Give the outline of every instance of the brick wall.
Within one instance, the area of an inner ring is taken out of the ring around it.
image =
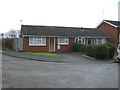
[[[100,30],[105,33],[109,35],[111,37],[106,41],[113,44],[117,46],[119,41],[118,33],[118,29],[115,27],[104,22],[97,28]]]
[[[29,46],[29,37],[24,37],[23,40],[24,51],[27,52],[49,52],[49,38],[46,38],[46,46]],[[56,36],[55,41],[55,52],[68,52],[72,51],[72,45],[74,41],[74,38],[70,37],[69,40],[69,44],[67,45],[60,45],[60,49],[58,49],[58,39]]]
[[[29,46],[29,37],[24,37],[23,40],[23,44],[24,48],[23,46],[25,52],[48,52],[49,50],[49,46],[48,48],[49,44],[49,38],[46,38],[46,46]]]
[[[58,49],[58,38],[56,38],[56,52],[68,52],[72,51],[72,46],[75,39],[71,37],[69,39],[69,44],[67,45],[60,45],[60,49]]]

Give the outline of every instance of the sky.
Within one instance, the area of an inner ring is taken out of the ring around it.
[[[120,2],[119,0],[118,11],[118,19],[120,22]]]
[[[57,26],[76,27],[80,27],[93,28],[97,27],[97,26],[103,19],[108,20],[118,20],[118,3],[120,0],[0,0],[0,24],[1,22],[0,29],[0,33],[5,33],[9,31],[10,30],[20,30],[21,26],[21,24],[26,25],[40,25],[53,26]],[[22,22],[19,21],[22,20]]]

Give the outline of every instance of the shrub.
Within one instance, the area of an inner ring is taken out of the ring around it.
[[[79,43],[75,42],[73,44],[73,51],[79,51]]]
[[[81,53],[85,53],[85,52],[87,45],[85,44],[79,43],[79,50]]]
[[[110,48],[106,45],[102,45],[104,44],[100,45],[97,45],[95,49],[95,58],[98,59],[103,59],[107,58],[108,54],[109,54],[109,50]]]
[[[110,49],[109,48],[109,53],[108,58],[113,58],[115,53],[116,49],[114,45],[110,43],[106,43],[105,45],[107,45]]]
[[[73,49],[74,51],[78,51],[87,55],[91,57],[93,57],[97,59],[104,59],[109,58],[113,58],[114,54],[115,54],[115,50],[116,50],[114,45],[113,45],[109,43],[98,45],[90,44],[90,45],[79,43],[75,43],[77,42],[73,43]]]
[[[86,49],[85,51],[86,55],[93,57],[95,56],[95,47],[97,46],[93,45],[88,45],[87,44]]]
[[[73,42],[73,51],[78,51],[82,53],[85,53],[85,50],[87,45],[85,44],[75,42],[74,44]]]

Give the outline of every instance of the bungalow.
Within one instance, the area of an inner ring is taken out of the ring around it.
[[[91,28],[82,28],[70,27],[66,27],[50,26],[40,26],[26,25],[22,25],[21,28],[21,36],[23,39],[23,51],[30,52],[67,52],[72,51],[72,46],[73,42],[80,42],[84,44],[97,44],[106,43],[106,42],[109,37],[108,35],[104,33],[99,30]]]
[[[113,44],[117,46],[120,41],[120,21],[115,21],[107,20],[103,20],[97,27],[97,29],[109,35],[110,37],[108,40],[108,42]]]

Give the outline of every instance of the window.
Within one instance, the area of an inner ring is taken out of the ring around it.
[[[60,37],[59,39],[58,37],[58,44],[69,44],[69,38]]]
[[[97,44],[97,39],[94,39],[94,44]]]
[[[76,37],[75,42],[79,42],[85,44],[85,39],[83,38],[77,38]]]
[[[106,43],[106,39],[100,38],[98,38],[96,44],[101,44]]]
[[[88,38],[88,44],[92,44],[92,39],[90,38]]]
[[[40,45],[46,45],[46,38],[40,37],[29,37],[29,45],[33,46]]]

